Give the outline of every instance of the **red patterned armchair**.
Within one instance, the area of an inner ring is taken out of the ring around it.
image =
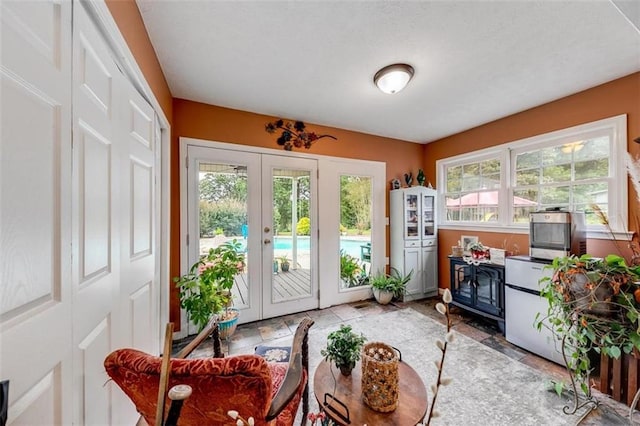
[[[307,335],[313,321],[305,319],[299,325],[295,333],[289,363],[272,363],[257,355],[241,355],[224,358],[171,359],[168,377],[168,387],[184,384],[191,386],[193,393],[183,402],[178,421],[179,426],[194,425],[233,425],[237,423],[226,414],[230,410],[237,410],[243,418],[253,417],[256,425],[292,426],[300,403],[303,399],[303,420],[308,412],[308,378]],[[119,349],[108,355],[104,363],[107,373],[132,401],[141,415],[150,426],[156,424],[157,400],[161,380],[162,358],[131,349]],[[194,343],[177,355],[182,358],[204,339],[198,339]]]

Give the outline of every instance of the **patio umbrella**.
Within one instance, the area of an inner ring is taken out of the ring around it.
[[[483,206],[498,206],[498,190],[494,191],[487,191],[468,193],[459,198],[447,198],[446,202],[446,206],[455,208],[456,207]],[[525,198],[514,196],[514,206],[530,206],[537,205],[537,202],[525,199]]]

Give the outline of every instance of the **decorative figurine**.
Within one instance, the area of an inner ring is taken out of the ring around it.
[[[413,181],[413,177],[411,172],[407,173],[404,174],[404,178],[407,185],[407,187],[411,187],[412,181]]]
[[[401,185],[400,180],[396,178],[395,178],[391,180],[391,190],[400,189]]]
[[[422,169],[419,169],[417,176],[417,181],[420,186],[424,186],[426,178]]]

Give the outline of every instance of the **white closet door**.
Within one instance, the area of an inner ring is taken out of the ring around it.
[[[122,74],[111,57],[106,44],[88,17],[82,3],[74,6],[74,62],[73,75],[74,125],[73,222],[73,298],[74,420],[76,424],[134,424],[138,416],[128,398],[110,382],[105,386],[107,379],[103,365],[104,358],[111,350],[121,347],[134,347],[150,353],[157,353],[159,346],[159,282],[156,274],[158,254],[156,233],[158,212],[156,201],[156,158],[157,144],[154,111]]]
[[[76,3],[74,8],[73,123],[74,138],[73,161],[73,216],[72,224],[73,246],[73,349],[74,371],[74,424],[106,424],[110,417],[110,386],[103,386],[107,379],[102,362],[118,337],[114,327],[117,322],[121,267],[120,247],[122,199],[117,193],[121,187],[121,179],[125,171],[119,160],[125,152],[117,130],[118,100],[116,85],[119,71],[109,56],[109,51],[80,3]]]
[[[0,378],[10,380],[9,425],[71,424],[71,289],[70,285],[71,255],[69,234],[60,231],[70,227],[71,131],[71,92],[70,88],[71,46],[71,3],[55,1],[28,2],[3,0],[0,4],[0,35],[1,45],[0,90],[1,132],[0,157]]]
[[[122,169],[120,187],[116,193],[121,199],[120,221],[121,284],[120,289],[119,312],[116,323],[118,340],[113,341],[115,347],[134,347],[149,353],[157,353],[159,346],[159,332],[158,328],[160,291],[156,271],[156,261],[158,255],[156,230],[157,226],[156,217],[158,196],[155,183],[157,167],[156,156],[158,141],[156,137],[155,120],[153,108],[148,104],[126,79],[120,77],[118,87],[118,143],[123,143]]]

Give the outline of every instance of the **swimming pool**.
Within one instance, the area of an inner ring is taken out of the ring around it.
[[[361,250],[361,246],[369,242],[371,240],[366,240],[342,238],[340,240],[340,249],[346,251],[344,252],[356,258],[360,258]],[[292,237],[288,236],[276,236],[273,241],[273,246],[274,250],[289,251],[289,256],[291,255],[292,245]],[[310,250],[310,237],[300,236],[297,239],[297,250]],[[241,241],[242,247],[244,249],[247,241]]]
[[[344,252],[356,258],[360,258],[361,252],[361,246],[370,241],[342,238],[340,240],[340,249],[346,251]],[[292,238],[279,236],[274,238],[274,249],[279,250],[292,250]],[[300,250],[309,250],[310,241],[310,237],[297,237],[297,248]]]

